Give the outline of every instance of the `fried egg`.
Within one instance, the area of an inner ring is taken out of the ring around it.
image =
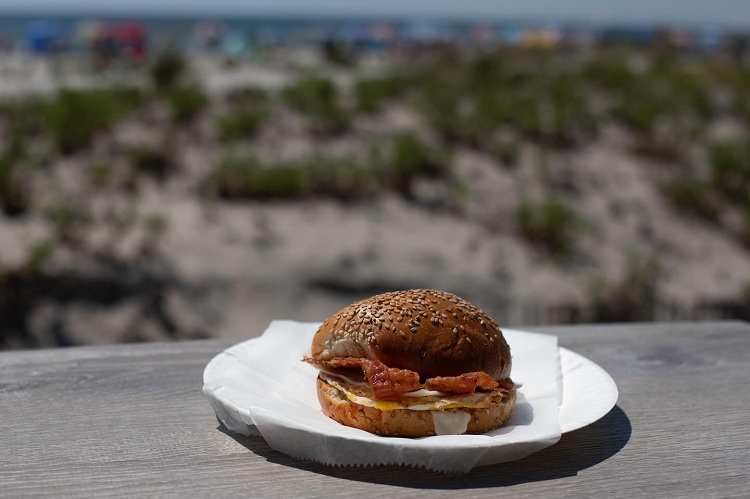
[[[350,380],[341,375],[321,372],[319,376],[341,392],[350,401],[363,406],[375,408],[382,411],[390,411],[403,409],[431,411],[439,411],[447,409],[468,408],[484,408],[496,403],[503,398],[503,394],[498,392],[476,392],[468,394],[450,394],[422,389],[402,394],[400,400],[390,401],[376,400],[369,384],[354,380]]]

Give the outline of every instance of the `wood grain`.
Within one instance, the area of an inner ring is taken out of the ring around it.
[[[750,425],[746,424],[750,398],[750,324],[733,322],[725,323],[554,327],[533,329],[559,335],[560,344],[586,356],[605,368],[617,382],[621,394],[616,408],[596,424],[564,436],[558,444],[518,462],[480,468],[467,475],[453,476],[396,467],[362,468],[331,468],[295,460],[270,449],[260,437],[239,437],[223,432],[201,392],[203,366],[229,344],[216,341],[130,345],[0,353],[0,497],[78,496],[157,496],[348,497],[354,494],[409,497],[522,495],[532,497],[747,497],[750,478]]]

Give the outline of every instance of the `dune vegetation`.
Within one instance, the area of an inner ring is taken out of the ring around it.
[[[216,207],[256,210],[323,202],[338,203],[353,210],[391,199],[432,216],[471,224],[483,236],[522,249],[528,260],[578,287],[570,296],[537,296],[539,303],[570,307],[569,320],[647,320],[659,318],[659,304],[680,302],[671,309],[718,299],[747,314],[750,276],[745,265],[723,294],[669,297],[669,269],[682,264],[700,265],[699,251],[684,257],[680,242],[689,240],[694,227],[722,241],[723,246],[750,260],[750,69],[743,64],[699,54],[665,58],[645,50],[605,48],[586,53],[507,49],[473,54],[440,49],[413,60],[394,59],[387,70],[374,75],[351,64],[313,71],[290,70],[288,82],[269,89],[248,81],[223,92],[209,92],[187,58],[170,51],[152,60],[140,85],[63,89],[50,94],[8,98],[0,103],[0,231],[33,226],[24,242],[10,235],[20,250],[0,258],[0,344],[44,345],[32,321],[38,305],[81,299],[105,308],[119,302],[138,301],[137,311],[168,337],[205,336],[204,325],[181,324],[162,297],[172,289],[189,296],[181,271],[153,264],[172,261],[179,245],[170,239],[184,221],[169,208],[170,200],[189,200],[210,211]],[[48,287],[77,279],[92,286],[68,299]],[[620,200],[618,185],[627,171],[637,172],[638,194]],[[618,272],[610,272],[595,247],[622,248]],[[656,218],[684,228],[680,234],[662,236]],[[116,340],[148,340],[125,329]],[[416,284],[433,285],[428,275]],[[534,320],[548,320],[543,311]]]

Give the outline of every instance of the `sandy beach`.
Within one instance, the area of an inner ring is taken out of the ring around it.
[[[356,80],[382,73],[388,62],[376,56],[352,69],[326,66],[317,54],[301,51],[279,60],[246,60],[227,68],[222,58],[195,57],[190,60],[190,79],[206,91],[208,105],[190,122],[175,128],[164,102],[153,99],[96,137],[90,147],[69,155],[53,154],[44,140],[30,141],[29,150],[38,150],[43,164],[23,177],[33,195],[32,208],[22,217],[0,217],[0,265],[7,272],[28,267],[30,255],[41,243],[53,241],[54,251],[24,284],[36,290],[49,285],[69,286],[67,295],[47,290],[35,293],[24,317],[27,339],[10,336],[7,346],[44,346],[208,337],[240,339],[258,333],[273,319],[319,321],[354,300],[392,289],[431,287],[451,291],[479,305],[505,325],[598,320],[606,300],[638,300],[645,292],[653,303],[631,319],[657,320],[709,318],[722,312],[709,304],[741,303],[750,283],[749,250],[726,228],[734,222],[710,223],[675,209],[663,196],[659,187],[683,168],[706,172],[706,151],[698,144],[688,145],[682,160],[665,163],[633,154],[631,134],[619,123],[606,121],[593,140],[571,148],[551,149],[521,137],[512,167],[489,152],[459,144],[450,148],[408,102],[390,101],[374,113],[354,114],[345,132],[326,135],[311,133],[307,119],[285,106],[276,106],[253,137],[227,145],[219,136],[215,123],[235,107],[227,97],[239,89],[255,88],[278,93],[312,68],[335,83],[344,102],[351,101]],[[251,154],[274,163],[318,154],[362,162],[399,133],[410,134],[441,153],[448,175],[414,177],[407,196],[387,189],[359,201],[315,196],[299,199],[226,199],[212,193],[208,183],[218,162],[228,155]],[[22,60],[11,56],[0,63],[0,94],[6,96],[52,95],[60,88],[106,87],[116,78],[138,87],[149,83],[141,70],[121,69],[104,78],[79,71],[82,61]],[[517,211],[524,201],[562,198],[581,218],[581,229],[575,232],[575,253],[563,263],[540,250],[519,232]],[[173,155],[168,176],[129,176],[128,150],[161,147],[166,144]],[[746,131],[730,116],[721,115],[713,121],[706,140],[740,137]],[[63,227],[48,216],[50,206],[70,207],[86,221]],[[91,181],[96,164],[107,164],[107,180]]]

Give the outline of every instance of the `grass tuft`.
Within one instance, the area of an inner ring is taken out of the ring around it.
[[[554,200],[537,203],[533,203],[529,201],[523,201],[518,208],[516,215],[518,227],[523,238],[530,244],[548,255],[558,262],[568,261],[575,253],[575,239],[583,226],[582,219],[570,206],[560,200]]]

